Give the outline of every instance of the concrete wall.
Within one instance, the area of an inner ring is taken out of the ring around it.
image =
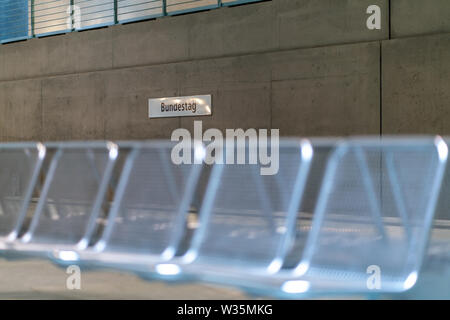
[[[279,128],[282,135],[339,135],[391,133],[449,133],[446,106],[450,106],[449,84],[450,48],[449,0],[273,0],[264,2],[164,18],[148,21],[13,43],[0,46],[0,140],[138,139],[169,138],[172,131],[180,127],[192,129],[194,118],[148,119],[147,100],[154,97],[200,94],[213,94],[213,116],[202,117],[204,128]],[[373,3],[381,7],[381,30],[367,30],[367,7]]]
[[[280,50],[387,39],[389,29],[375,30],[368,30],[365,26],[367,14],[365,9],[371,4],[379,4],[383,9],[383,24],[387,25],[387,0],[274,0],[235,7],[227,7],[179,16],[171,16],[125,25],[118,25],[103,29],[73,33],[0,46],[0,80],[7,80],[128,67],[240,55]]]
[[[395,40],[383,42],[383,107],[382,111],[383,117],[383,133],[390,134],[412,134],[416,133],[427,134],[450,134],[450,33],[432,36]]]
[[[390,10],[391,20],[391,35],[393,38],[413,36],[441,33],[450,33],[450,1],[446,0],[391,0]]]

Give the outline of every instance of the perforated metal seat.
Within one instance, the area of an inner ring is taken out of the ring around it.
[[[447,144],[440,138],[393,139],[348,139],[340,143],[330,142],[328,147],[322,141],[320,149],[330,156],[322,174],[310,174],[307,185],[312,186],[320,179],[318,194],[312,192],[315,203],[311,224],[301,222],[307,212],[293,211],[296,218],[287,220],[284,231],[295,229],[297,234],[290,251],[282,256],[299,257],[299,263],[294,265],[286,259],[276,260],[277,244],[290,242],[292,237],[276,236],[276,230],[283,224],[271,224],[265,213],[272,213],[273,221],[277,221],[278,210],[263,210],[281,199],[274,184],[260,180],[251,187],[253,177],[250,165],[235,169],[231,166],[217,166],[213,172],[201,214],[200,227],[195,235],[192,247],[185,256],[181,265],[184,272],[193,273],[203,280],[222,283],[245,288],[251,291],[286,297],[302,296],[309,294],[395,292],[405,291],[414,285],[423,260],[448,153]],[[245,190],[257,190],[260,185],[270,186],[260,194],[266,194],[265,202],[258,198],[258,190],[252,199]],[[280,175],[285,192],[293,189],[286,178]],[[381,271],[379,287],[371,273]],[[309,206],[299,204],[301,197],[297,197],[295,207],[303,210]],[[242,220],[232,218],[233,210]],[[284,164],[279,167],[290,168]]]
[[[19,235],[22,227],[26,219],[28,211],[33,209],[30,204],[33,194],[34,187],[38,179],[41,166],[46,153],[44,145],[37,143],[16,143],[14,144],[0,144],[0,246],[0,250],[4,250],[9,247],[9,243],[14,241]]]
[[[79,253],[82,259],[96,266],[113,267],[136,272],[148,276],[155,272],[156,265],[173,258],[183,241],[186,231],[186,225],[189,212],[196,209],[191,208],[202,166],[201,164],[173,164],[171,157],[173,142],[148,142],[134,143],[131,151],[125,162],[113,203],[105,229],[99,241],[91,248]],[[192,156],[196,157],[196,152],[192,149]]]
[[[3,253],[11,251],[49,257],[60,262],[74,263],[132,271],[144,276],[175,280],[184,278],[236,286],[256,293],[290,297],[302,297],[316,294],[373,293],[395,293],[407,290],[415,284],[423,263],[448,157],[448,146],[441,137],[417,137],[413,138],[295,139],[281,139],[278,145],[269,147],[270,151],[253,146],[239,144],[219,155],[223,160],[210,167],[204,163],[208,149],[197,143],[189,151],[194,164],[176,164],[173,157],[175,143],[158,141],[113,143],[105,142],[0,145],[0,164],[9,169],[0,171],[0,245]],[[230,153],[233,159],[239,154],[245,156],[242,164],[227,163]],[[448,238],[438,248],[440,253],[448,251]],[[32,200],[33,192],[38,198],[35,209]],[[271,153],[270,164],[264,153]]]
[[[215,164],[211,174],[208,186],[200,212],[199,229],[195,232],[190,249],[178,262],[184,272],[199,277],[204,280],[232,284],[240,286],[252,277],[271,277],[280,270],[292,245],[300,208],[302,204],[308,175],[314,151],[308,140],[281,140],[279,144],[270,148],[272,154],[279,151],[278,159],[271,159],[277,161],[278,171],[271,175],[261,175],[264,164]],[[242,152],[250,159],[250,152],[259,152],[244,146],[235,146],[235,153]]]
[[[293,271],[285,271],[279,274],[281,279],[291,272],[292,279],[285,281],[281,287],[286,294],[350,293],[401,292],[409,289],[415,284],[422,264],[435,211],[448,153],[447,145],[440,137],[435,138],[418,138],[350,139],[340,143],[330,158],[325,173],[314,213],[313,222],[300,263]]]
[[[42,187],[38,187],[39,198],[30,223],[25,234],[10,245],[13,250],[31,254],[53,256],[70,249],[86,247],[96,229],[98,219],[105,215],[103,204],[107,192],[115,161],[118,155],[118,146],[110,142],[89,142],[85,143],[67,142],[63,143],[46,144],[47,153],[52,155],[44,167],[43,173],[45,177]]]

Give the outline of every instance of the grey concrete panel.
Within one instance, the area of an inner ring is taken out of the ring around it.
[[[383,118],[383,134],[450,134],[450,51],[450,34],[415,38],[399,39],[383,42],[383,82],[382,114]]]
[[[192,22],[192,15],[185,16],[166,17],[148,21],[111,27],[113,34],[113,41],[114,67],[129,66],[133,66],[171,62],[172,61],[187,60],[189,55],[189,26]]]
[[[103,29],[79,32],[75,32],[55,37],[50,37],[38,40],[43,48],[42,56],[39,57],[42,67],[42,71],[38,74],[32,74],[29,76],[53,75],[71,73],[85,72],[95,70],[104,70],[112,67],[112,33],[110,29],[105,28]],[[32,50],[29,54],[33,54]]]
[[[391,34],[393,38],[421,35],[435,33],[446,33],[450,32],[450,1],[446,0],[391,0]]]
[[[8,44],[0,46],[0,80],[6,80],[30,78],[51,75],[84,72],[94,70],[103,70],[112,67],[112,34],[110,29],[100,29],[90,31],[76,32],[68,34],[36,39],[31,39],[26,41]]]
[[[0,139],[3,141],[39,141],[41,138],[41,93],[41,84],[40,80],[20,80],[22,81],[0,82]]]
[[[110,69],[113,65],[113,59],[112,30],[109,28],[102,28],[104,29],[90,30],[72,33],[67,35],[66,50],[68,56],[67,61],[69,65],[69,70],[75,70],[75,72],[85,72],[95,70],[99,70]],[[48,64],[51,65],[51,59]]]
[[[280,134],[284,136],[300,135],[302,136],[349,135],[379,134],[380,122],[380,78],[379,43],[364,43],[362,44],[311,49],[281,53],[274,56],[273,64],[272,103],[272,128],[280,128]]]
[[[42,136],[44,140],[88,139],[136,139],[169,138],[175,128],[182,127],[193,131],[193,120],[202,120],[204,129],[213,128],[224,129],[273,128],[280,129],[280,135],[324,135],[377,134],[379,130],[379,54],[380,50],[378,42],[348,45],[303,49],[270,53],[138,67],[42,78]],[[213,115],[206,117],[148,119],[148,99],[171,96],[195,95],[198,94],[213,94]],[[21,103],[18,95],[14,100],[11,104]]]
[[[274,5],[275,1],[260,3],[237,7],[227,7],[207,12],[203,12],[192,15],[192,22],[189,26],[189,52],[191,58],[218,57],[230,55],[274,50],[278,48],[278,29],[275,9]]]
[[[194,120],[203,120],[205,129],[212,127],[221,129],[243,127],[270,127],[270,68],[264,55],[196,61],[118,70],[104,73],[107,79],[106,104],[106,135],[107,139],[156,138],[170,138],[173,131],[181,126],[191,130]],[[147,103],[148,99],[175,96],[196,95],[198,94],[211,94],[213,98],[213,115],[206,117],[172,118],[148,119]]]
[[[312,47],[333,44],[337,44],[387,39],[389,35],[389,5],[387,0],[345,0],[341,1],[331,0],[277,0],[273,2],[276,7],[277,14],[276,18],[279,26],[279,48]],[[366,25],[367,20],[370,16],[367,12],[367,8],[372,5],[378,5],[381,10],[381,29],[369,30]]]
[[[387,0],[348,0],[344,1],[324,0],[275,0],[267,2],[257,3],[236,7],[228,7],[181,16],[160,18],[155,20],[129,25],[112,27],[114,35],[114,66],[130,66],[181,61],[193,59],[211,58],[271,51],[285,49],[312,47],[335,44],[387,39],[389,33]],[[366,26],[366,21],[369,16],[366,12],[368,6],[377,4],[381,7],[382,30],[369,30]]]
[[[315,77],[338,77],[347,74],[360,74],[366,72],[374,72],[379,65],[379,57],[380,45],[377,41],[370,43],[366,43],[324,47],[318,48],[295,50],[286,51],[271,55],[268,62],[272,67],[272,79],[275,81],[292,80],[296,80]]]
[[[258,54],[227,58],[204,60],[186,63],[180,63],[176,65],[178,78],[180,82],[180,95],[212,94],[212,116],[181,118],[181,127],[193,131],[193,121],[200,119],[203,123],[203,129],[216,128],[222,130],[240,128],[244,129],[251,128],[270,128],[270,95],[271,75],[270,54]]]
[[[170,97],[178,95],[178,83],[174,65],[159,66],[147,67],[118,70],[102,73],[102,77],[106,79],[105,120],[105,138],[110,139],[169,139],[173,130],[179,127],[179,118],[148,119],[148,98]]]
[[[43,139],[47,141],[50,140],[77,140],[104,139],[105,125],[105,80],[100,74],[93,73],[79,75],[63,76],[48,78],[42,80],[43,132]]]
[[[224,136],[227,129],[236,129],[240,128],[246,130],[250,128],[261,129],[270,129],[270,82],[262,82],[264,83],[245,84],[245,85],[237,83],[233,85],[226,85],[219,88],[209,87],[197,88],[183,88],[182,92],[187,95],[205,93],[213,95],[212,106],[213,104],[213,114],[210,116],[181,118],[181,127],[189,130],[193,135],[194,123],[195,120],[202,121],[203,132],[211,128],[215,128],[221,130]]]
[[[386,39],[388,34],[387,22],[387,0],[347,0],[343,1],[325,0],[274,0],[235,7],[228,7],[178,16],[164,17],[153,20],[101,29],[36,39],[0,46],[0,80],[6,80],[72,73],[104,70],[110,68],[140,66],[182,61],[275,51],[279,49],[288,49],[321,46],[325,45]],[[367,15],[366,10],[370,4],[378,4],[382,11],[382,30],[368,30],[366,26]]]
[[[46,63],[43,61],[47,59],[47,51],[43,42],[38,39],[30,39],[30,40],[2,45],[0,47],[0,80],[5,80],[22,79],[38,75],[42,75],[46,74]],[[60,63],[55,61],[55,64]]]
[[[190,86],[194,87],[209,86],[222,86],[228,84],[234,83],[251,84],[257,82],[266,82],[271,80],[272,67],[270,64],[271,54],[258,54],[256,55],[248,55],[225,58],[202,60],[175,64],[177,71],[177,78],[180,86]]]

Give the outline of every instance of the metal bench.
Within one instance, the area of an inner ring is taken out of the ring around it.
[[[0,249],[2,253],[10,247],[10,243],[17,239],[20,234],[29,212],[32,208],[30,204],[33,195],[33,191],[38,179],[41,166],[46,154],[46,149],[41,143],[16,143],[14,144],[0,144],[0,183]]]
[[[300,262],[292,271],[285,271],[279,275],[281,279],[291,272],[290,279],[286,279],[280,289],[288,295],[347,293],[389,293],[402,292],[411,288],[416,282],[425,254],[448,155],[448,148],[443,139],[437,138],[419,138],[349,139],[341,142],[330,158],[324,175],[321,189],[314,212],[313,221]]]
[[[98,225],[98,220],[105,216],[104,202],[106,197],[115,162],[118,155],[118,147],[112,142],[66,142],[64,143],[49,143],[45,145],[48,156],[48,161],[43,167],[43,186],[38,185],[36,191],[39,196],[32,218],[23,235],[10,244],[10,248],[16,251],[31,255],[61,258],[71,255],[72,250],[86,248]]]
[[[155,269],[157,265],[174,257],[182,244],[187,231],[186,226],[189,212],[196,209],[191,207],[202,168],[201,164],[186,164],[176,165],[172,163],[171,158],[172,147],[176,144],[169,142],[142,142],[133,144],[130,152],[124,164],[113,202],[103,234],[97,243],[92,247],[79,253],[82,260],[92,265],[132,271],[147,277],[158,274]],[[200,156],[193,149],[193,156]]]

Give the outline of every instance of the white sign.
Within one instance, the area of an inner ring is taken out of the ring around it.
[[[149,118],[173,117],[188,116],[204,116],[212,114],[211,95],[200,95],[196,96],[176,97],[149,99]]]

